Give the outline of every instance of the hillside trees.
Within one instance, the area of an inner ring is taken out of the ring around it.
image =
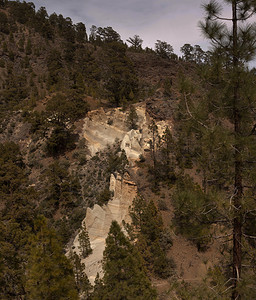
[[[125,105],[127,101],[132,101],[137,92],[138,86],[138,80],[132,63],[126,55],[126,48],[124,44],[115,41],[107,44],[105,48],[107,56],[107,65],[108,71],[105,76],[106,76],[106,80],[105,87],[108,93],[108,96],[113,103],[117,106],[121,104]]]
[[[0,32],[7,34],[9,33],[9,24],[7,16],[5,12],[0,12]]]
[[[83,98],[87,95],[95,97],[106,97],[119,105],[128,101],[134,101],[137,95],[138,81],[131,61],[126,55],[127,46],[122,41],[119,33],[111,27],[99,27],[93,26],[89,42],[87,37],[86,26],[82,23],[73,24],[71,19],[55,13],[49,15],[43,6],[36,11],[34,5],[25,2],[9,1],[5,8],[6,12],[1,12],[0,31],[3,36],[3,49],[8,58],[8,63],[4,65],[9,68],[2,80],[4,85],[1,95],[1,101],[7,102],[13,106],[18,102],[35,104],[36,100],[52,93],[61,91],[66,95],[69,89]],[[41,59],[40,70],[34,73],[31,61]],[[26,39],[23,32],[28,27],[31,32]],[[36,40],[40,40],[42,47],[38,47]],[[18,23],[22,30],[17,28]],[[28,85],[33,84],[33,89]],[[7,36],[11,29],[11,35]],[[15,70],[15,76],[11,70]],[[18,60],[17,56],[23,58]]]
[[[73,90],[71,90],[66,92],[66,94],[62,93],[57,93],[53,96],[50,99],[47,103],[46,109],[47,111],[49,122],[53,128],[51,134],[46,143],[46,149],[49,154],[54,156],[58,155],[68,149],[72,149],[74,146],[74,136],[72,135],[72,131],[69,124],[84,116],[87,111],[87,105],[81,96],[78,89],[77,93]]]
[[[110,228],[106,242],[106,247],[104,252],[103,265],[104,274],[102,284],[98,285],[93,297],[94,300],[107,299],[128,299],[156,299],[156,292],[151,286],[150,281],[146,274],[141,257],[134,246],[129,241],[122,231],[120,227],[116,221],[113,221]]]
[[[81,22],[80,22],[75,25],[76,35],[76,39],[78,43],[82,43],[87,41],[88,39],[86,31],[86,29],[85,25]]]
[[[189,62],[195,61],[197,64],[201,64],[205,62],[207,59],[207,53],[204,52],[199,45],[195,45],[194,48],[192,45],[188,44],[184,44],[180,49],[180,50],[183,54],[182,58],[186,61]]]
[[[0,265],[1,269],[0,282],[0,299],[20,299],[25,295],[24,285],[25,267],[27,260],[28,253],[27,248],[29,241],[29,236],[33,230],[33,219],[35,216],[35,203],[37,196],[33,188],[29,188],[28,178],[19,148],[16,144],[9,142],[0,145],[0,202],[1,206],[0,215]]]
[[[1,0],[0,3],[0,7],[3,7],[1,8],[5,7],[7,1],[5,0]]]
[[[255,118],[255,92],[254,85],[255,77],[247,68],[246,64],[255,55],[255,26],[247,23],[255,11],[255,1],[222,1],[228,4],[232,12],[232,18],[221,17],[221,5],[216,1],[211,1],[203,6],[206,14],[205,21],[200,23],[203,32],[212,43],[211,65],[205,68],[204,79],[206,79],[205,84],[210,84],[209,92],[202,102],[198,103],[193,97],[194,90],[189,83],[184,80],[181,86],[183,109],[179,112],[186,120],[182,125],[189,137],[186,143],[191,161],[198,167],[203,178],[203,184],[205,193],[211,192],[215,193],[212,203],[203,213],[209,216],[214,212],[215,216],[210,223],[219,221],[226,225],[227,233],[223,239],[228,241],[229,231],[232,228],[232,257],[227,280],[232,283],[227,286],[226,293],[230,293],[231,299],[239,299],[246,298],[248,294],[253,295],[253,285],[246,285],[247,279],[255,277],[253,268],[242,267],[245,262],[249,264],[253,263],[248,237],[245,230],[249,224],[249,216],[255,214],[255,200],[251,192],[255,189],[254,167],[255,159],[255,139],[253,135]],[[255,235],[252,228],[250,236],[251,240]],[[231,28],[222,21],[231,22]]]
[[[138,123],[138,115],[137,115],[135,107],[132,104],[130,107],[129,113],[127,117],[127,124],[130,130],[132,129],[137,130],[138,128],[137,121]]]
[[[36,234],[33,235],[31,239],[30,252],[27,268],[26,281],[26,291],[28,299],[78,299],[78,294],[76,289],[74,276],[71,264],[67,257],[64,255],[61,243],[58,240],[53,230],[48,227],[45,217],[39,216],[35,222],[35,226]]]
[[[158,127],[153,119],[149,127],[150,132],[151,130],[151,138],[149,142],[150,147],[150,151],[152,162],[152,166],[149,167],[149,172],[152,174],[153,180],[152,190],[156,191],[159,187],[160,182],[164,182],[170,184],[174,182],[176,178],[174,171],[175,166],[174,155],[174,150],[175,146],[173,138],[170,130],[167,125],[161,137],[158,131]]]
[[[172,243],[167,231],[165,231],[162,218],[153,201],[148,202],[140,195],[134,199],[132,207],[130,209],[130,215],[132,220],[132,224],[133,232],[132,237],[136,240],[135,244],[142,256],[144,260],[145,265],[149,271],[153,272],[157,277],[164,278],[168,278],[172,273],[173,265],[171,260],[167,258],[166,253],[167,249],[169,249]]]
[[[71,251],[69,254],[69,257],[71,261],[73,266],[73,270],[75,278],[76,286],[78,290],[78,291],[82,296],[83,300],[90,299],[90,292],[91,288],[92,288],[88,278],[85,272],[85,264],[81,262],[81,257],[75,252]]]
[[[25,1],[21,2],[17,1],[9,1],[8,0],[7,5],[10,9],[10,13],[14,18],[14,19],[22,24],[26,24],[27,23],[34,18],[35,14],[35,5],[31,2],[26,3]]]
[[[251,139],[250,133],[253,126],[254,116],[252,112],[255,107],[255,103],[252,98],[253,94],[248,94],[245,89],[249,83],[248,78],[249,75],[244,64],[250,60],[255,54],[255,26],[251,25],[242,25],[255,13],[256,5],[255,1],[234,1],[230,2],[232,10],[232,18],[227,19],[233,23],[230,31],[225,25],[218,21],[222,21],[221,12],[221,7],[217,2],[213,1],[204,6],[207,15],[205,23],[201,23],[202,28],[204,33],[212,42],[216,49],[220,48],[225,52],[229,54],[231,58],[227,70],[227,75],[231,77],[231,81],[226,81],[228,90],[227,99],[229,108],[226,111],[225,117],[229,119],[233,127],[231,133],[233,137],[232,153],[233,175],[233,194],[232,198],[233,210],[233,249],[232,270],[233,284],[232,299],[241,299],[241,293],[238,288],[241,278],[242,272],[243,240],[243,224],[248,212],[244,203],[249,195],[245,186],[255,186],[254,180],[248,182],[246,173],[250,167],[248,164],[255,156],[253,149],[255,141]]]
[[[73,122],[77,120],[85,115],[87,111],[87,105],[86,103],[79,94],[77,90],[77,92],[69,90],[66,95],[62,93],[57,93],[51,97],[47,103],[46,109],[51,122],[54,124],[65,125],[69,122]]]
[[[89,41],[95,44],[96,44],[100,45],[106,43],[118,42],[122,42],[121,39],[120,34],[117,32],[111,27],[110,26],[106,27],[98,27],[94,25],[92,25],[92,26],[90,29],[91,32],[89,37]]]
[[[98,26],[96,40],[99,40],[105,43],[114,42],[121,42],[121,38],[118,32],[116,32],[113,28],[109,26],[110,27],[103,27],[105,28],[99,27]]]
[[[56,230],[59,236],[65,245],[66,241],[67,243],[72,231],[77,230],[79,227],[83,218],[84,213],[84,209],[81,205],[81,187],[78,178],[72,174],[70,174],[65,163],[57,160],[51,164],[45,171],[42,177],[44,185],[45,196],[42,200],[39,206],[39,212],[48,218],[53,221]],[[60,218],[53,220],[53,217],[57,211],[61,212]]]
[[[203,192],[200,186],[193,183],[192,179],[186,175],[185,177],[179,179],[176,185],[176,189],[173,195],[173,205],[175,210],[175,214],[173,219],[173,223],[176,227],[177,231],[190,240],[195,243],[199,251],[204,251],[207,247],[211,239],[211,225],[214,221],[216,217],[216,210],[215,205],[213,200],[215,195]]]
[[[193,59],[193,46],[189,44],[184,44],[180,49],[180,50],[183,54],[183,57],[185,61],[192,61]]]

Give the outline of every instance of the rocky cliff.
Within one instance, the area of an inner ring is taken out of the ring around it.
[[[136,114],[138,115],[137,130],[129,130],[127,123],[128,112],[124,112],[119,108],[113,109],[106,112],[102,109],[91,111],[85,119],[82,134],[86,140],[86,144],[89,151],[88,159],[92,157],[99,151],[119,141],[121,149],[125,151],[126,155],[131,167],[134,166],[134,161],[138,160],[141,154],[150,149],[151,132],[148,127],[152,121],[151,117],[147,115],[145,105],[141,104],[136,106]],[[127,172],[124,177],[119,174],[112,174],[110,180],[110,190],[113,196],[107,205],[100,206],[96,204],[93,208],[87,208],[85,219],[83,221],[87,229],[89,236],[93,253],[83,261],[86,267],[86,272],[92,284],[98,272],[102,273],[102,263],[103,253],[105,246],[105,241],[112,221],[115,220],[122,226],[123,221],[130,223],[129,208],[137,194],[137,187],[135,183],[131,181]],[[168,123],[160,121],[156,123],[158,130],[161,136]],[[79,245],[78,234],[74,241],[74,251],[79,252],[78,247]]]

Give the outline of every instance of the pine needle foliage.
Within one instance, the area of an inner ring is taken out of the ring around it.
[[[82,258],[85,258],[89,256],[92,252],[92,248],[91,248],[89,236],[85,225],[83,224],[80,232],[78,237],[79,245],[79,249],[81,253]]]
[[[31,237],[30,254],[27,267],[26,280],[26,289],[27,299],[43,299],[78,300],[78,294],[75,285],[73,270],[70,262],[63,252],[61,243],[57,238],[55,232],[47,226],[47,222],[45,218],[39,215],[35,222],[35,227],[36,233]]]
[[[152,286],[144,268],[142,259],[136,248],[132,245],[124,234],[116,221],[113,221],[110,228],[108,236],[106,240],[106,247],[104,252],[103,267],[104,274],[100,291],[97,291],[97,295],[92,299],[97,300],[108,300],[112,299],[121,300],[129,300],[156,299],[156,293]]]

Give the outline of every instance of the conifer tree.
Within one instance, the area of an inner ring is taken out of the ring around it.
[[[124,234],[116,221],[113,221],[110,228],[108,236],[106,240],[106,247],[104,252],[103,265],[104,274],[103,279],[102,291],[97,291],[99,298],[92,298],[95,299],[114,299],[118,300],[125,299],[129,300],[156,299],[156,292],[151,286],[150,281],[146,274],[141,258],[135,247],[130,243],[128,239]]]
[[[157,156],[156,154],[159,143],[160,137],[159,138],[158,128],[154,120],[153,119],[151,123],[149,126],[149,130],[150,130],[152,134],[152,138],[150,141],[150,145],[151,155],[153,163],[152,174],[153,172],[154,182],[154,188],[157,188],[158,184],[158,177],[157,160]]]
[[[79,244],[80,246],[78,247],[81,253],[82,258],[86,258],[88,256],[92,253],[92,249],[90,243],[90,241],[88,233],[86,229],[86,227],[83,223],[81,231],[79,234],[78,238]]]
[[[225,78],[227,92],[227,108],[222,107],[225,118],[229,120],[233,127],[231,133],[233,137],[233,143],[230,155],[233,167],[233,195],[231,196],[233,212],[233,247],[232,272],[233,284],[232,299],[241,299],[241,293],[238,288],[242,273],[242,261],[243,251],[242,246],[243,226],[246,215],[244,212],[245,208],[243,203],[246,198],[246,180],[245,171],[248,167],[248,163],[252,158],[251,146],[256,144],[250,137],[250,127],[253,128],[253,116],[251,112],[255,107],[255,103],[245,89],[249,83],[248,81],[248,72],[245,63],[252,59],[255,54],[255,29],[255,25],[248,24],[247,21],[256,13],[256,3],[252,0],[232,0],[222,2],[229,4],[233,16],[226,18],[222,16],[222,6],[216,1],[210,1],[209,4],[205,4],[204,7],[206,14],[205,22],[201,22],[201,27],[206,37],[210,39],[215,50],[225,54],[228,58],[225,63],[226,73],[229,79]],[[231,30],[223,21],[232,22]],[[248,185],[256,184],[252,182]]]
[[[248,292],[253,290],[253,285],[246,284],[249,278],[256,277],[251,268],[242,268],[242,261],[252,264],[253,260],[249,259],[251,250],[248,244],[248,237],[246,229],[249,224],[249,216],[256,214],[252,204],[253,200],[252,190],[255,190],[255,179],[254,175],[255,159],[255,117],[254,113],[256,105],[255,101],[254,74],[248,70],[247,64],[255,54],[255,26],[248,23],[250,18],[255,12],[255,1],[246,1],[228,0],[223,2],[231,9],[231,17],[222,16],[222,6],[216,1],[211,1],[203,6],[206,13],[205,21],[200,23],[203,33],[212,41],[212,49],[210,57],[210,64],[203,69],[202,77],[209,90],[206,96],[200,103],[193,98],[193,92],[188,83],[183,80],[181,87],[183,97],[182,101],[184,110],[179,113],[184,116],[183,120],[188,142],[191,161],[200,171],[203,178],[203,188],[205,195],[200,199],[210,208],[202,210],[202,214],[211,223],[226,225],[227,234],[223,238],[228,241],[229,234],[233,234],[232,255],[227,281],[228,285],[225,290],[226,295],[230,293],[231,299],[243,299]],[[255,234],[252,229],[249,235],[252,239]],[[216,196],[211,199],[205,199],[211,194]],[[227,27],[230,21],[231,27]]]
[[[135,35],[132,37],[128,37],[130,38],[126,40],[127,42],[131,44],[131,48],[135,50],[136,51],[140,50],[142,49],[142,45],[143,41],[139,36],[140,35]]]
[[[139,196],[134,199],[133,204],[130,210],[130,213],[134,229],[136,240],[136,245],[144,260],[144,264],[146,265],[147,269],[154,272],[156,276],[163,278],[169,277],[172,272],[173,264],[172,266],[172,261],[167,258],[166,253],[166,246],[161,241],[163,240],[164,232],[163,222],[161,216],[152,200],[148,204],[142,196]],[[167,247],[171,244],[171,241],[168,241],[169,245]]]
[[[164,41],[157,40],[157,42],[155,44],[155,51],[157,55],[163,58],[165,58],[170,59],[174,53],[173,52],[173,47],[171,45]]]
[[[0,218],[0,299],[19,299],[23,298],[25,293],[24,288],[24,283],[25,269],[28,253],[27,249],[29,236],[33,227],[33,219],[35,215],[35,200],[37,196],[34,190],[28,186],[29,183],[26,171],[18,145],[12,142],[8,142],[3,144],[0,143],[0,201],[1,203]]]
[[[192,45],[186,43],[186,44],[183,45],[180,49],[180,50],[182,53],[183,54],[182,58],[186,61],[193,61],[194,57],[193,56],[193,51],[194,49]]]
[[[103,287],[103,282],[101,278],[99,277],[99,273],[97,273],[94,283],[94,287],[92,296],[92,300],[97,300],[101,299],[102,295]]]
[[[106,80],[105,87],[108,94],[109,98],[112,102],[118,106],[121,104],[124,105],[128,101],[133,101],[138,89],[138,79],[135,72],[134,68],[130,60],[126,55],[126,46],[118,41],[113,41],[106,44],[104,48],[106,51],[106,61],[108,65],[108,70],[104,75]]]
[[[83,298],[83,300],[89,299],[90,295],[91,285],[87,276],[85,272],[85,264],[81,262],[81,257],[75,252],[74,252],[71,250],[69,257],[72,263],[73,267],[74,274],[75,278],[76,286],[80,294]]]
[[[162,167],[164,171],[164,176],[166,181],[173,180],[175,179],[174,172],[174,166],[175,168],[173,156],[174,150],[174,141],[170,130],[168,126],[167,126],[161,138],[161,142],[160,149],[163,156],[163,162]]]
[[[138,123],[138,115],[137,115],[135,107],[132,105],[131,105],[129,113],[127,119],[127,124],[130,130],[132,129],[137,130],[138,128],[137,121]]]
[[[27,299],[65,299],[74,300],[78,299],[78,294],[75,285],[75,281],[72,267],[70,262],[63,252],[61,243],[58,240],[54,231],[47,226],[46,218],[39,216],[35,222],[35,226],[36,234],[31,238],[30,253],[27,267],[26,280],[26,289]]]

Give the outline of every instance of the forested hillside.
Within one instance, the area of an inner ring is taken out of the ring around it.
[[[255,55],[255,25],[243,26],[256,11],[255,0],[226,1],[233,15],[228,26],[222,23],[221,7],[215,0],[205,5],[200,26],[204,34],[213,43],[210,51],[204,52],[199,45],[184,44],[181,48],[182,58],[175,54],[171,45],[164,41],[157,40],[154,49],[143,48],[143,37],[135,35],[124,41],[112,27],[86,27],[82,22],[74,24],[70,18],[54,13],[49,16],[45,7],[36,10],[33,2],[0,0],[0,248],[0,299],[87,299],[92,300],[111,299],[256,299],[256,205],[255,200],[256,180],[255,167],[256,157],[255,122],[256,100],[256,69],[248,69],[248,63]],[[94,282],[88,281],[87,259],[95,249],[90,240],[91,231],[85,225],[86,211],[109,211],[108,204],[120,197],[125,197],[125,191],[117,193],[111,184],[111,178],[121,181],[120,186],[130,186],[136,194],[127,211],[129,222],[110,222],[100,269]]]

